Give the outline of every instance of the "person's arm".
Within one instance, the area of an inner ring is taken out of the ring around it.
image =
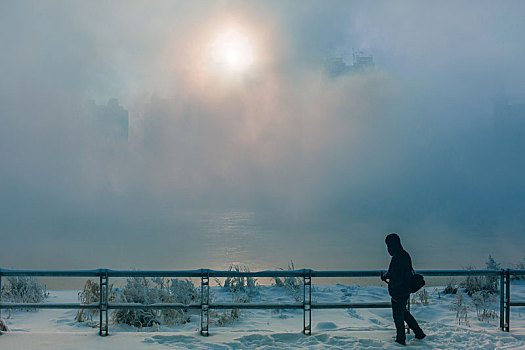
[[[392,263],[394,259],[392,258],[390,263],[389,265],[388,272],[387,270],[386,274],[381,274],[381,280],[387,283],[389,283],[390,279],[391,279],[392,271]]]
[[[402,261],[401,261],[399,256],[393,256],[389,267],[389,271],[387,273],[387,277],[389,281],[390,288],[394,289],[399,288],[403,285],[404,281]]]
[[[387,283],[389,282],[387,277],[385,276],[387,275],[382,272],[384,271],[381,271],[380,278],[383,282]]]

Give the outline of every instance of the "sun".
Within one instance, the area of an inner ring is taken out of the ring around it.
[[[228,28],[218,34],[212,42],[211,50],[213,62],[222,70],[230,72],[245,72],[254,62],[254,53],[252,44],[249,36],[238,29],[234,28]]]

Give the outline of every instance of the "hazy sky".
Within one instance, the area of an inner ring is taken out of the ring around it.
[[[525,185],[525,116],[506,129],[495,130],[494,102],[503,95],[513,104],[525,103],[524,1],[342,1],[0,1],[0,266],[16,268],[177,268],[224,267],[233,262],[247,263],[254,268],[268,268],[293,259],[298,267],[367,269],[382,267],[387,261],[383,240],[386,233],[397,230],[421,268],[461,267],[469,264],[482,265],[489,253],[509,266],[525,256]],[[86,106],[91,99],[102,106],[115,97],[129,113],[129,140],[114,138],[92,126]],[[342,54],[350,65],[352,49],[363,49],[374,56],[375,70],[331,78],[323,69],[327,58]]]

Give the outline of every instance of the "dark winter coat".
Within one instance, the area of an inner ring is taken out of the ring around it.
[[[384,278],[389,279],[388,288],[389,294],[394,298],[408,298],[410,294],[412,276],[413,272],[412,263],[410,256],[402,247],[401,245],[397,246],[395,245],[389,247],[389,252],[392,256],[388,271]]]

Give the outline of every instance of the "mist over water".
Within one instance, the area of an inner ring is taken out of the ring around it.
[[[389,261],[383,239],[389,232],[398,232],[417,269],[483,267],[489,254],[508,267],[525,257],[525,188],[522,183],[525,176],[525,90],[523,2],[440,2],[374,2],[332,1],[329,6],[314,1],[290,2],[111,2],[1,2],[0,8],[0,263],[3,268],[78,269],[82,268],[141,269],[227,269],[230,264],[245,264],[252,270],[285,268],[292,259],[296,268],[329,269],[384,269]],[[214,39],[234,27],[251,49],[249,68],[220,70],[209,51]],[[361,48],[374,56],[375,68],[337,75],[327,73],[326,61],[341,56],[349,66],[353,49]]]
[[[353,270],[384,269],[388,266],[389,258],[384,243],[386,226],[354,222],[344,224],[339,221],[315,218],[305,218],[292,222],[286,217],[231,209],[223,212],[198,212],[174,213],[169,219],[158,217],[155,223],[137,221],[126,225],[126,241],[114,234],[116,229],[121,229],[122,224],[114,223],[87,228],[69,228],[72,237],[68,239],[52,240],[53,232],[40,232],[45,239],[29,241],[31,233],[6,242],[13,247],[19,247],[18,251],[6,248],[2,256],[5,261],[23,261],[18,264],[4,264],[5,268],[47,268],[62,269],[73,263],[73,268],[149,269],[172,270],[206,268],[225,270],[232,264],[246,265],[253,271],[286,268],[291,259],[296,268],[309,268],[321,270]],[[462,232],[447,231],[451,228],[436,228],[430,233],[422,231],[420,225],[407,225],[401,234],[404,245],[413,257],[414,264],[417,269],[451,269],[475,266],[482,268],[489,254],[502,258],[498,260],[510,265],[521,256],[520,245],[513,244],[522,237],[516,236],[503,240],[496,236],[480,233],[479,228],[464,227]],[[476,251],[468,251],[475,243]]]

